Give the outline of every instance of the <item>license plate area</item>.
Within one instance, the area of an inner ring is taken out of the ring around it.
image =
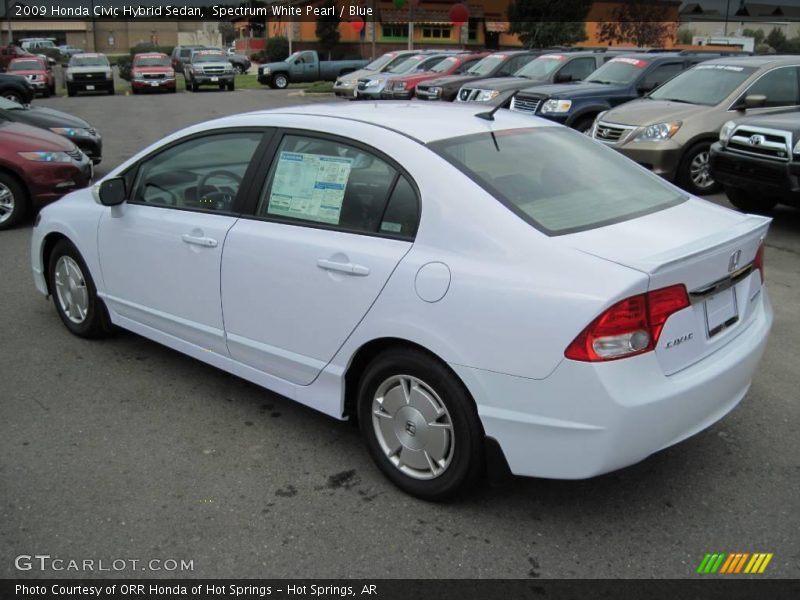
[[[87,85],[85,86],[87,91],[91,91],[95,90],[95,86],[93,85]]]
[[[734,286],[710,296],[704,300],[704,310],[707,332],[709,338],[713,337],[736,323],[739,319],[738,307]]]
[[[218,82],[219,80],[219,78],[215,76],[212,76],[210,79],[211,82]]]

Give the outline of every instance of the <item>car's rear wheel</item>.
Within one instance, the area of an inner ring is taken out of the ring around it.
[[[729,187],[725,186],[724,190],[731,204],[735,207],[743,212],[760,214],[767,214],[771,212],[779,202],[776,198],[762,195],[758,193],[754,193],[745,189]]]
[[[277,89],[283,89],[287,88],[289,83],[288,78],[285,74],[280,73],[273,76],[272,80],[274,84]]]
[[[707,195],[719,191],[720,187],[719,183],[715,181],[710,171],[710,143],[700,143],[692,147],[684,156],[679,166],[678,179],[681,186],[686,190],[696,195]]]
[[[75,246],[63,238],[55,246],[49,258],[48,271],[50,289],[58,315],[70,332],[81,337],[94,338],[108,334],[112,328],[104,305],[97,295],[95,286],[87,267]]]
[[[379,469],[396,485],[410,494],[429,500],[442,500],[473,484],[483,468],[483,433],[473,401],[464,386],[444,364],[421,351],[403,348],[383,352],[371,362],[361,378],[358,394],[358,414],[361,431],[371,455]]]
[[[243,65],[235,65],[235,67],[234,68],[237,74],[245,74],[246,70]]]
[[[26,191],[19,181],[12,176],[6,173],[0,172],[0,230],[14,227],[24,216],[27,210],[28,204],[28,199]]]

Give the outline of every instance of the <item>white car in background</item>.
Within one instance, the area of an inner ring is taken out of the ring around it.
[[[238,115],[192,126],[141,151],[94,186],[71,194],[41,211],[32,233],[32,267],[37,290],[53,296],[56,309],[69,331],[86,338],[102,335],[116,324],[337,418],[357,417],[371,456],[386,476],[408,493],[441,500],[474,482],[488,465],[520,475],[570,479],[590,477],[629,465],[701,431],[731,411],[747,393],[774,318],[763,282],[763,246],[770,219],[745,215],[696,199],[586,136],[546,121],[505,111],[479,117],[474,107],[390,103],[386,105],[312,105]]]

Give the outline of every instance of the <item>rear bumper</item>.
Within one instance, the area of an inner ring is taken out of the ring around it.
[[[762,287],[760,305],[746,327],[725,346],[710,356],[670,376],[665,376],[654,354],[650,353],[628,359],[600,364],[582,363],[565,359],[549,377],[543,380],[529,379],[455,365],[451,365],[473,394],[486,435],[498,441],[512,473],[518,475],[565,479],[583,479],[613,471],[638,462],[656,452],[679,442],[707,428],[731,411],[745,395],[765,347],[773,316],[766,289]]]
[[[788,197],[800,195],[800,163],[792,161],[782,162],[737,154],[725,150],[719,142],[711,146],[710,161],[710,168],[715,179],[725,186],[772,193]]]

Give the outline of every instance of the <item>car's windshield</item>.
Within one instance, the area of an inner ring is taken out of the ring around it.
[[[393,54],[384,54],[371,62],[364,67],[365,70],[379,71],[392,62],[397,56]]]
[[[227,62],[227,58],[225,54],[220,52],[218,53],[197,53],[192,56],[192,63],[219,62]]]
[[[134,63],[134,67],[165,67],[170,66],[171,63],[169,58],[165,56],[161,57],[142,57],[137,59]]]
[[[439,73],[443,73],[448,71],[459,63],[459,59],[454,57],[450,57],[438,63],[429,70],[432,72]]]
[[[389,73],[398,74],[405,73],[410,71],[417,67],[420,63],[428,58],[428,57],[421,55],[417,55],[407,59],[403,61],[399,64],[389,70]]]
[[[554,71],[566,61],[567,57],[563,55],[543,55],[530,62],[513,74],[518,77],[523,77],[536,80],[545,79]]]
[[[700,64],[670,80],[649,95],[650,98],[657,100],[674,101],[702,105],[714,106],[720,103],[755,72],[755,68],[730,65],[708,64]]]
[[[83,56],[73,56],[69,62],[69,66],[76,67],[110,66],[107,57],[103,55],[95,55],[93,56],[85,55]]]
[[[667,208],[684,201],[687,197],[657,177],[637,167],[620,154],[571,129],[560,127],[540,127],[481,133],[439,141],[429,146],[526,221],[549,235],[559,235],[608,225]],[[582,165],[577,171],[575,165]]]
[[[506,58],[506,55],[491,55],[484,58],[467,70],[467,74],[474,75],[486,75],[490,73],[501,64],[505,62]]]
[[[42,70],[43,67],[39,61],[33,60],[25,60],[21,61],[15,61],[10,64],[8,68],[9,71],[36,70]]]
[[[11,100],[1,97],[0,98],[0,110],[25,110],[25,107]]]
[[[618,57],[613,59],[593,72],[585,81],[606,84],[626,84],[631,83],[638,78],[649,64],[649,62],[641,59],[622,57]]]

